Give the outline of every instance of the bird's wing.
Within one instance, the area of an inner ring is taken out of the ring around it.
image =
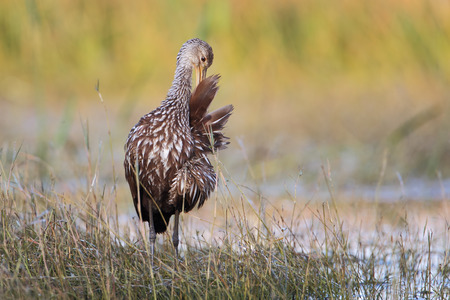
[[[223,129],[229,118],[233,109],[233,105],[228,105],[208,113],[208,108],[216,95],[218,88],[219,75],[213,75],[201,81],[192,95],[190,101],[190,123],[196,145],[196,155],[200,155],[203,153],[210,153],[213,149],[215,150],[224,149],[228,143],[227,139],[221,131]]]
[[[221,76],[217,75],[212,75],[199,83],[199,84],[193,93],[190,100],[190,122],[191,126],[194,126],[200,122],[206,114],[209,106],[214,98],[218,89],[218,82]]]
[[[218,109],[213,111],[214,112],[209,113],[204,117],[202,122],[207,128],[211,127],[212,131],[215,132],[223,129],[229,118],[234,108],[231,104]]]

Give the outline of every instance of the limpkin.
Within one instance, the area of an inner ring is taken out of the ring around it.
[[[208,113],[208,108],[218,89],[219,75],[214,75],[206,78],[206,73],[213,61],[213,53],[211,45],[195,37],[183,44],[178,54],[174,79],[166,97],[159,107],[142,117],[129,133],[125,148],[126,153],[124,163],[126,180],[128,181],[136,211],[141,220],[149,222],[149,235],[151,255],[153,261],[156,234],[166,232],[170,217],[175,214],[172,241],[178,257],[178,232],[180,211],[188,212],[196,206],[201,207],[214,189],[216,184],[216,175],[207,155],[223,148],[229,143],[221,131],[224,127],[233,109],[231,104]],[[192,69],[196,71],[196,88],[191,94]]]

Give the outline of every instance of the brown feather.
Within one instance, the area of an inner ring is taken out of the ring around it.
[[[195,126],[206,114],[208,109],[218,90],[218,82],[221,76],[217,75],[213,75],[201,81],[195,90],[191,97],[189,107],[190,105],[190,120],[191,126]]]
[[[228,105],[208,113],[208,109],[218,90],[218,81],[221,77],[218,75],[213,75],[200,82],[200,83],[192,95],[190,101],[190,123],[196,147],[194,150],[196,156],[200,156],[204,153],[211,153],[214,151],[224,149],[228,143],[227,138],[220,132],[224,127],[233,109],[233,105]]]
[[[223,129],[228,120],[229,117],[234,108],[233,105],[227,105],[212,112],[207,115],[202,121],[206,127],[211,126],[213,130],[214,131],[215,131]]]

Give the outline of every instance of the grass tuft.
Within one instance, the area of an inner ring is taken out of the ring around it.
[[[401,206],[378,204],[378,212],[382,211],[383,215],[374,215],[368,202],[345,204],[330,190],[330,202],[315,203],[293,198],[285,200],[282,205],[273,205],[271,199],[254,198],[252,193],[239,192],[238,197],[229,192],[233,181],[220,172],[220,177],[224,179],[215,198],[210,200],[209,217],[214,212],[214,221],[208,223],[201,217],[184,215],[182,223],[183,234],[181,258],[176,261],[169,234],[160,237],[154,264],[152,269],[146,245],[146,233],[140,233],[138,221],[128,214],[124,223],[118,220],[115,192],[110,194],[94,187],[71,194],[60,194],[52,187],[40,189],[26,180],[26,168],[22,168],[27,156],[23,153],[15,153],[10,161],[2,161],[1,191],[0,252],[1,259],[0,297],[9,299],[30,297],[55,298],[230,298],[367,299],[389,298],[396,294],[399,298],[423,297],[440,299],[448,297],[450,268],[448,256],[449,229],[444,229],[439,237],[427,224],[420,228],[411,224],[417,216],[412,202],[408,210]],[[362,222],[359,227],[349,224],[359,218],[349,218],[356,211],[360,219],[377,227],[370,232]],[[99,167],[93,167],[91,177],[98,177]],[[324,171],[325,181],[330,184],[329,172]],[[437,204],[429,209],[433,211],[441,209]]]

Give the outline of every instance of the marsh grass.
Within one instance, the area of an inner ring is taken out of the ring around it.
[[[449,296],[450,268],[448,254],[449,234],[446,201],[432,203],[427,207],[420,203],[406,202],[391,204],[341,201],[332,184],[330,173],[324,171],[324,182],[329,188],[329,197],[320,201],[308,201],[294,194],[282,199],[269,199],[234,182],[218,163],[220,181],[217,192],[197,214],[182,215],[182,246],[180,259],[175,259],[169,234],[159,236],[154,266],[150,264],[146,232],[133,215],[122,216],[118,209],[116,189],[121,192],[114,181],[99,187],[94,183],[102,171],[91,159],[86,159],[88,172],[80,175],[90,178],[91,185],[72,192],[59,193],[53,185],[37,185],[28,174],[35,167],[28,156],[19,149],[4,147],[1,155],[0,286],[0,298],[155,298],[288,298],[311,299],[443,299]],[[233,187],[238,190],[238,194],[230,192]]]

